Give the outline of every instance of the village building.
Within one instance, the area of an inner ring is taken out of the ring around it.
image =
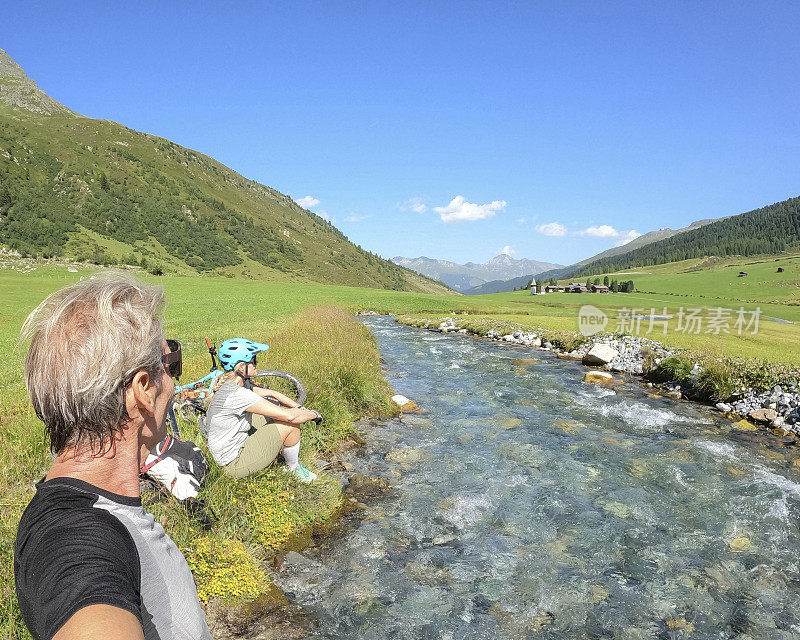
[[[606,293],[610,292],[610,288],[609,287],[604,285],[592,284],[591,287],[591,291],[594,293]]]
[[[563,292],[565,291],[565,287],[558,285],[546,285],[544,289],[547,293],[559,292]]]

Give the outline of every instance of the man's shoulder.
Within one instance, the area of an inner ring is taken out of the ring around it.
[[[15,543],[14,568],[17,595],[22,615],[35,638],[50,638],[76,611],[93,604],[107,604],[130,611],[141,621],[140,601],[141,569],[139,554],[133,538],[123,523],[108,510],[95,506],[104,492],[80,481],[54,479],[37,486],[37,491],[21,518]]]
[[[18,526],[16,549],[18,560],[30,553],[40,553],[42,544],[50,547],[48,555],[59,552],[57,541],[61,541],[90,546],[95,545],[104,547],[121,545],[120,553],[135,551],[135,545],[125,525],[106,509],[95,507],[103,492],[85,483],[68,479],[55,479],[37,485],[37,491],[25,510]]]

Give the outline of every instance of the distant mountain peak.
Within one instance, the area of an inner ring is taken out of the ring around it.
[[[35,81],[29,78],[21,66],[12,59],[4,50],[0,49],[0,103],[4,103],[9,106],[47,115],[52,115],[58,113],[75,113],[39,89]]]
[[[463,291],[482,284],[490,280],[505,279],[528,273],[536,273],[562,266],[557,264],[541,262],[525,259],[516,259],[507,254],[500,254],[484,263],[478,263],[468,262],[464,264],[460,264],[445,260],[436,260],[421,256],[417,258],[407,258],[397,255],[392,261],[423,275],[440,281],[457,290]]]

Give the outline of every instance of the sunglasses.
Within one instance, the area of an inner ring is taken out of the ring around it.
[[[171,353],[163,354],[162,353],[161,360],[170,376],[177,379],[181,376],[182,370],[182,357],[181,344],[178,340],[171,339],[166,340]]]

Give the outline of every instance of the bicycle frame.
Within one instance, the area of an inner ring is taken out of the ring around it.
[[[210,392],[217,378],[223,374],[223,371],[218,369],[212,371],[208,374],[198,380],[184,385],[175,386],[175,393],[178,394],[185,390],[198,390]],[[206,387],[202,388],[205,383],[209,383]]]

